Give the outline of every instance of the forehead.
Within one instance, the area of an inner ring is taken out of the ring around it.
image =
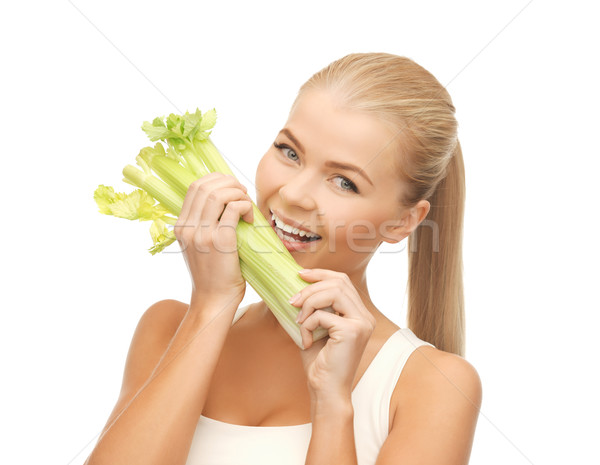
[[[323,160],[333,160],[355,164],[367,172],[374,182],[388,176],[394,165],[393,160],[396,145],[393,132],[390,127],[372,115],[362,112],[345,108],[337,102],[333,95],[329,91],[315,89],[305,92],[297,101],[288,119],[286,127],[290,129],[304,147],[308,156],[314,155]]]

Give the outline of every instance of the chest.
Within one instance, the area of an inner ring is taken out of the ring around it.
[[[203,412],[204,416],[229,423],[251,426],[278,426],[310,423],[310,400],[306,377],[298,348],[286,339],[274,341],[258,334],[237,335],[233,332],[226,342],[215,370]]]
[[[249,317],[246,321],[240,320],[231,330],[223,348],[212,379],[202,415],[206,417],[237,425],[256,426],[278,426],[306,424],[310,422],[311,402],[300,351],[278,324],[266,329],[264,325],[254,324]],[[374,334],[366,347],[357,369],[353,387],[357,385],[386,340],[397,329],[380,325],[380,332]],[[390,419],[397,406],[394,395],[390,404]]]

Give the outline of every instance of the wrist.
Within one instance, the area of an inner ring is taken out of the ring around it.
[[[214,296],[198,295],[193,292],[188,309],[189,314],[200,316],[211,320],[220,316],[221,315],[227,315],[233,317],[233,313],[238,309],[240,303],[237,299],[233,299],[229,296]]]
[[[354,413],[354,409],[351,400],[351,396],[339,395],[313,395],[311,402],[311,417],[316,418],[321,416],[326,417],[344,418],[353,417]]]

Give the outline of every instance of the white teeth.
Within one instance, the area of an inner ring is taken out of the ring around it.
[[[321,237],[316,234],[311,232],[307,232],[291,226],[286,224],[277,217],[272,212],[272,216],[271,220],[274,221],[276,226],[280,229],[286,232],[298,235],[301,237],[305,236],[309,238],[314,237]]]

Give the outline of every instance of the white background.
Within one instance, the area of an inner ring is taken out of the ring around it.
[[[161,298],[189,299],[190,283],[185,264],[176,250],[152,258],[146,250],[151,244],[147,223],[133,223],[99,214],[91,194],[99,183],[127,192],[133,188],[121,182],[121,170],[147,142],[140,123],[172,111],[217,108],[220,117],[213,137],[255,199],[253,183],[257,163],[284,122],[298,87],[315,71],[349,52],[382,51],[408,56],[431,71],[449,90],[456,105],[467,175],[467,199],[464,259],[467,320],[467,359],[479,370],[484,393],[471,464],[529,464],[598,463],[598,351],[596,339],[600,308],[598,301],[598,135],[598,28],[591,2],[518,1],[392,2],[276,2],[106,1],[68,0],[51,2],[12,2],[0,11],[2,67],[0,92],[2,293],[1,308],[1,464],[38,463],[65,465],[83,463],[116,400],[128,346],[137,321],[147,307]],[[376,255],[368,270],[374,302],[400,325],[404,325],[405,253],[398,248]],[[257,301],[250,287],[245,302]]]

